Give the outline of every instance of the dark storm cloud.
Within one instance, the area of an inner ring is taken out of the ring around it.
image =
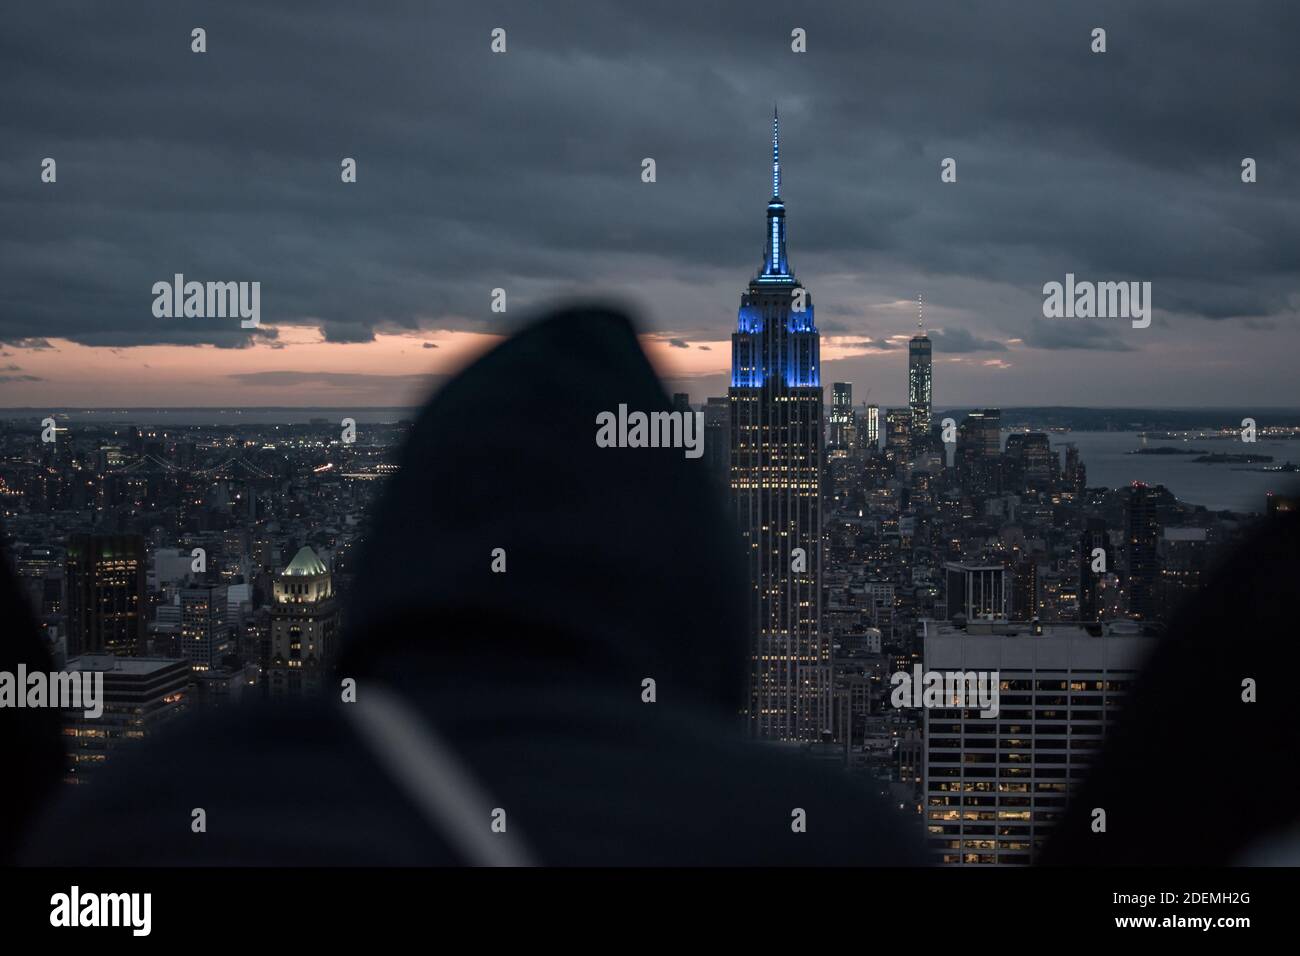
[[[341,321],[327,320],[317,323],[325,341],[335,343],[361,343],[374,341],[374,330],[362,325]]]
[[[1108,326],[1093,321],[1073,319],[1047,320],[1034,318],[1030,323],[1023,342],[1029,347],[1049,350],[1076,349],[1111,351],[1132,351],[1135,347],[1118,336],[1115,330]]]
[[[426,328],[496,330],[518,321],[533,301],[593,286],[638,297],[644,282],[670,277],[686,286],[740,285],[758,264],[769,179],[765,157],[771,101],[780,100],[792,259],[804,274],[911,271],[933,277],[958,309],[967,283],[999,283],[1029,294],[1064,276],[1153,281],[1158,310],[1221,320],[1296,314],[1300,117],[1294,54],[1300,11],[1294,4],[1201,2],[828,4],[798,9],[770,0],[731,4],[347,4],[336,2],[71,4],[48,0],[7,6],[0,48],[0,339],[65,336],[94,345],[247,341],[236,320],[153,318],[151,285],[178,272],[198,281],[261,281],[263,323],[311,322],[332,342],[369,341],[376,330]],[[669,295],[645,303],[651,323],[678,336],[716,338],[732,329],[734,297],[712,314],[679,308]],[[1025,330],[1033,315],[990,315],[980,334],[1017,334],[1045,349],[1106,339],[1076,330]],[[1109,29],[1109,53],[1091,55],[1088,32],[1098,24]],[[958,161],[958,183],[939,183],[939,162],[950,155]],[[1240,183],[1241,157],[1259,160],[1259,183]],[[510,52],[490,54],[489,31],[506,27]],[[849,317],[823,326],[827,331],[878,332]],[[790,53],[789,29],[808,30],[808,54]],[[190,53],[190,28],[208,29],[208,53]],[[509,290],[509,313],[490,312],[492,288]],[[40,160],[57,159],[58,183],[39,183]],[[357,158],[358,183],[340,183],[342,158]],[[865,309],[824,301],[825,315],[860,316]],[[640,182],[641,159],[656,158],[657,183]]]
[[[841,343],[844,347],[851,349],[866,349],[879,351],[900,349],[902,347],[898,343],[885,339],[879,339],[875,340],[867,339],[868,340],[852,341]]]
[[[978,338],[965,328],[954,328],[951,329],[932,330],[926,333],[933,343],[933,350],[937,352],[960,353],[967,353],[981,351],[1007,351],[1006,345],[998,340]]]
[[[689,349],[690,345],[682,339],[673,338],[668,340],[668,345],[674,348]]]

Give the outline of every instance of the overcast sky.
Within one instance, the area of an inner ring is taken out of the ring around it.
[[[740,293],[761,262],[772,103],[779,103],[791,263],[811,294],[824,343],[823,383],[845,379],[879,405],[904,404],[906,349],[921,291],[935,344],[936,405],[1299,405],[1294,367],[1300,344],[1300,6],[1285,2],[897,2],[346,3],[10,2],[0,21],[0,405],[405,404],[545,305],[574,294],[623,302],[640,318],[651,357],[694,400],[723,392]],[[1043,319],[1043,283],[1078,279],[1151,281],[1156,319],[1146,330],[1122,320]],[[151,286],[180,272],[188,279],[261,282],[262,329],[241,330],[237,319],[153,317]],[[358,183],[340,182],[342,158],[357,159]],[[1242,157],[1258,161],[1258,183],[1241,182]],[[1107,29],[1107,53],[1090,52],[1092,28]],[[208,52],[191,53],[192,28],[206,28]],[[490,52],[493,27],[508,31],[505,55]],[[57,183],[40,182],[42,158],[57,160]],[[507,313],[490,311],[492,288],[507,289]],[[939,181],[944,157],[957,159],[957,183]],[[807,54],[791,52],[790,31],[807,30]],[[641,182],[642,158],[656,159],[657,183]]]

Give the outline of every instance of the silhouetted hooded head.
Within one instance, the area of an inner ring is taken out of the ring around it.
[[[504,676],[623,686],[652,676],[663,693],[734,712],[742,705],[746,654],[743,577],[738,536],[706,471],[705,458],[687,458],[683,448],[598,448],[596,438],[600,413],[671,411],[671,407],[626,317],[594,307],[562,312],[528,327],[474,363],[435,396],[415,423],[399,468],[374,516],[348,616],[350,629],[340,673],[393,670],[411,653],[445,662],[420,678],[429,684],[448,681],[459,687]]]

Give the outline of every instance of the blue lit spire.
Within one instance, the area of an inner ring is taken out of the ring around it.
[[[774,103],[773,136],[772,149],[773,183],[773,198],[779,198],[780,194],[779,136],[779,119],[776,107]]]
[[[785,219],[785,208],[780,196],[779,127],[779,117],[774,104],[772,135],[772,166],[773,194],[767,206],[767,238],[765,242],[764,263],[756,281],[762,283],[776,282],[790,283],[795,280],[789,268],[786,250]]]
[[[820,388],[820,337],[815,324],[811,297],[794,276],[787,259],[784,203],[780,195],[779,116],[774,105],[771,161],[773,193],[767,205],[767,229],[762,266],[741,298],[737,329],[732,336],[732,388]]]

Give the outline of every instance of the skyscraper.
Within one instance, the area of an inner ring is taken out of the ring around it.
[[[886,410],[885,423],[886,427],[885,450],[886,457],[895,468],[903,467],[911,460],[913,447],[912,434],[912,414],[910,408],[891,408]]]
[[[230,627],[227,621],[228,585],[223,584],[201,582],[181,589],[179,594],[180,620],[180,654],[195,671],[210,671],[220,666],[223,658],[232,652],[233,646]]]
[[[1096,517],[1088,517],[1080,539],[1079,610],[1079,620],[1086,623],[1098,621],[1101,609],[1098,599],[1098,581],[1101,573],[1093,570],[1095,550],[1100,549],[1102,553],[1098,557],[1105,559],[1107,563],[1103,565],[1099,563],[1098,567],[1109,567],[1108,544],[1108,537],[1104,520]]]
[[[188,709],[191,667],[183,660],[138,657],[128,658],[106,654],[90,654],[67,661],[68,672],[103,672],[102,713],[95,717],[85,717],[85,710],[74,707],[63,711],[65,756],[67,763],[65,782],[82,783],[108,761],[116,750],[137,740],[146,740],[156,735],[164,725]]]
[[[852,384],[844,382],[834,382],[832,388],[832,404],[829,419],[829,445],[842,454],[853,442],[855,418],[852,403]]]
[[[1059,456],[1051,447],[1049,437],[1043,432],[1017,432],[1008,436],[1005,450],[1003,491],[1018,494],[1030,491],[1048,492],[1057,478],[1059,470]]]
[[[106,535],[74,534],[69,541],[65,563],[68,627],[68,657],[75,657],[83,654],[104,653],[132,656],[138,653],[144,635],[144,615],[146,559],[143,537],[136,535]]]
[[[267,692],[272,697],[290,697],[319,694],[334,660],[337,638],[338,614],[333,596],[332,575],[311,547],[303,546],[274,582],[271,631],[268,661],[264,661]]]
[[[705,426],[704,457],[708,473],[716,480],[721,488],[729,488],[730,481],[730,398],[721,396],[708,397],[704,410]]]
[[[918,297],[918,333],[909,341],[909,404],[911,411],[913,441],[923,444],[930,434],[932,413],[932,343],[922,328],[922,300]]]
[[[779,740],[816,739],[830,726],[829,642],[820,633],[822,399],[818,337],[811,298],[793,274],[787,258],[785,206],[780,194],[779,125],[774,112],[772,143],[772,196],[769,200],[762,266],[742,296],[736,332],[732,336],[731,421],[730,425],[731,489],[747,553],[751,594],[751,644],[748,717],[752,737]]]
[[[971,411],[963,420],[958,430],[955,463],[959,479],[964,490],[972,495],[981,496],[996,494],[1001,486],[1001,409],[983,409]]]
[[[997,673],[1000,684],[998,719],[981,718],[979,709],[951,707],[923,710],[925,761],[924,786],[929,847],[940,864],[1032,864],[1118,718],[1153,640],[1117,631],[1098,638],[1076,625],[1034,626],[980,622],[963,627],[931,622],[922,625],[925,670]]]
[[[1162,485],[1155,490],[1141,482],[1132,482],[1126,513],[1126,538],[1129,584],[1129,610],[1132,617],[1146,622],[1157,618],[1158,604],[1157,584],[1159,577],[1157,549],[1161,533],[1161,523],[1157,508],[1157,491],[1164,491]]]
[[[1072,443],[1067,443],[1066,447],[1064,471],[1062,477],[1063,491],[1078,496],[1082,496],[1086,489],[1086,468],[1082,462],[1077,446]]]
[[[1007,569],[1001,565],[974,565],[948,561],[944,566],[946,582],[946,601],[948,617],[952,619],[959,615],[967,621],[982,620],[1008,621],[1010,607]]]
[[[1202,589],[1209,570],[1210,546],[1206,528],[1175,527],[1165,529],[1158,543],[1157,555],[1159,560],[1159,614],[1167,623],[1183,603],[1189,600]]]

